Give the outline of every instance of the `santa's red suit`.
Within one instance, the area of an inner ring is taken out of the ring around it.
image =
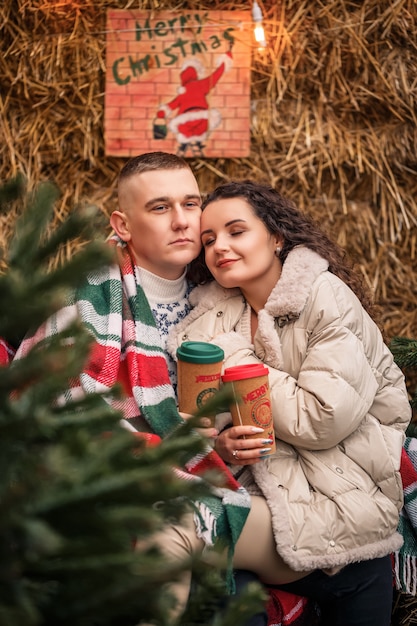
[[[232,66],[232,53],[229,51],[220,57],[218,66],[214,72],[209,76],[202,78],[200,76],[204,68],[198,59],[190,59],[183,64],[180,75],[181,86],[178,90],[178,95],[171,101],[161,106],[158,111],[157,118],[171,118],[167,126],[175,136],[180,144],[202,143],[206,140],[208,132],[217,127],[221,121],[220,112],[216,109],[210,109],[207,99],[207,95],[215,86],[226,70]],[[176,110],[178,110],[176,116],[171,117]]]

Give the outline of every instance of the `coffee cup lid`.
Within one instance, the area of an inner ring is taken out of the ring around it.
[[[193,363],[198,363],[202,364],[207,363],[215,363],[224,360],[224,351],[219,347],[208,342],[188,341],[182,343],[180,347],[177,350],[177,359],[183,361]]]
[[[234,366],[225,369],[222,378],[223,383],[246,379],[258,377],[268,375],[269,372],[267,367],[261,363],[256,364],[246,364]]]

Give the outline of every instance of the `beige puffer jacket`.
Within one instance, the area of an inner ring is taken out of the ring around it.
[[[190,297],[195,309],[177,326],[169,344],[171,354],[185,340],[211,341],[225,349],[225,368],[238,363],[264,361],[269,367],[270,385],[277,445],[274,455],[241,472],[239,479],[252,493],[261,491],[267,500],[273,516],[274,532],[279,553],[294,570],[339,567],[350,562],[384,556],[400,547],[403,539],[396,531],[403,500],[399,469],[404,433],[412,415],[402,372],[396,365],[376,326],[351,290],[327,269],[327,261],[305,247],[296,247],[287,257],[279,280],[258,318],[259,322],[254,346],[250,337],[250,312],[239,290],[225,290],[215,283],[194,289]]]

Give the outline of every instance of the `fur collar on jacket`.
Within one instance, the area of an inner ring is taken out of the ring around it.
[[[288,255],[283,265],[280,278],[272,291],[264,308],[258,312],[258,331],[262,342],[257,348],[257,354],[264,362],[278,369],[282,368],[283,360],[280,340],[275,327],[275,323],[281,328],[290,322],[298,319],[305,306],[314,282],[320,274],[328,269],[328,262],[315,252],[305,247],[296,247]]]

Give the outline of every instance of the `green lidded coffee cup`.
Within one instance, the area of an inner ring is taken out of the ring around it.
[[[178,400],[179,410],[183,412],[193,414],[199,409],[219,390],[221,377],[221,373],[224,357],[224,353],[222,349],[217,346],[207,342],[193,341],[186,341],[177,349],[178,367]]]
[[[218,346],[206,342],[192,341],[185,341],[177,350],[177,354],[178,360],[185,361],[189,363],[217,363],[223,361],[224,357],[224,351]]]

